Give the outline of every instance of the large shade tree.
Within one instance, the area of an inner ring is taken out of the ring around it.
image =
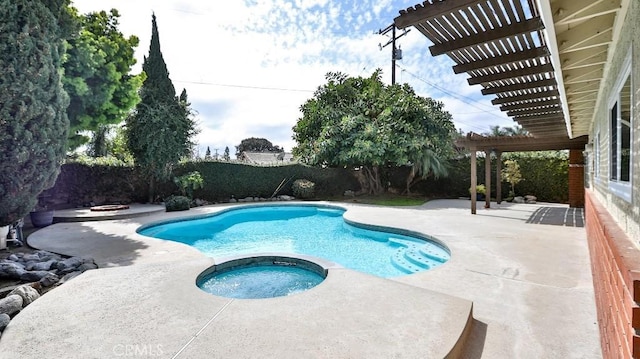
[[[70,102],[67,111],[70,122],[69,149],[74,149],[88,141],[87,131],[99,132],[94,135],[94,139],[100,139],[104,131],[111,125],[121,123],[139,100],[138,91],[144,79],[144,74],[134,75],[130,74],[132,66],[136,63],[134,51],[140,40],[135,36],[125,37],[118,28],[120,15],[117,10],[94,12],[84,15],[77,15],[75,8],[69,8],[69,12],[74,16],[79,25],[68,37],[67,42],[68,49],[63,64],[64,69],[63,84],[70,97]],[[93,154],[101,154],[100,150]]]
[[[152,34],[149,52],[149,56],[144,59],[143,67],[146,77],[140,90],[141,101],[136,106],[135,113],[127,118],[127,143],[136,164],[147,174],[149,181],[149,200],[153,202],[155,195],[155,181],[168,179],[171,175],[173,166],[182,158],[191,154],[193,146],[192,138],[197,132],[186,90],[183,90],[180,96],[176,96],[175,90],[160,49],[159,35],[155,15],[152,15]]]
[[[0,92],[0,227],[9,224],[23,217],[33,208],[40,193],[54,184],[66,149],[66,142],[69,125],[65,110],[68,104],[68,98],[62,87],[60,75],[61,54],[63,50],[61,28],[57,24],[62,19],[63,7],[67,5],[65,1],[25,0],[0,0]]]
[[[374,194],[384,192],[382,169],[391,166],[411,166],[407,182],[407,192],[416,179],[432,175],[437,176],[447,174],[444,162],[453,152],[452,139],[456,132],[449,113],[443,110],[443,104],[432,99],[418,96],[409,85],[384,85],[381,80],[381,71],[377,70],[369,78],[349,77],[340,73],[327,73],[327,83],[319,88],[311,98],[301,106],[302,116],[293,129],[297,145],[293,151],[295,156],[311,165],[334,166],[344,166],[360,169],[362,190]]]
[[[277,145],[274,146],[271,141],[264,138],[251,137],[242,140],[240,144],[236,148],[236,156],[240,157],[242,153],[246,151],[251,152],[282,152],[282,149]]]

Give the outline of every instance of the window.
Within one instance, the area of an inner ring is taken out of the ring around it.
[[[615,92],[609,106],[610,142],[609,175],[610,183],[609,187],[613,193],[629,201],[631,200],[631,175],[632,167],[631,144],[632,112],[632,108],[631,57],[628,56]]]
[[[600,146],[600,134],[599,131],[596,135],[595,139],[594,148],[594,177],[599,178],[600,176],[600,157],[601,153]]]

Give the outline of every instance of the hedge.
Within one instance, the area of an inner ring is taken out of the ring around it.
[[[318,168],[297,164],[264,167],[238,163],[199,161],[180,164],[174,171],[175,177],[197,170],[204,179],[204,187],[194,191],[194,197],[212,202],[226,201],[231,198],[258,197],[271,197],[280,184],[285,182],[277,194],[293,195],[292,184],[299,179],[305,179],[315,183],[315,197],[321,199],[342,196],[345,190],[359,191],[359,185],[351,170],[332,168]],[[54,187],[44,193],[48,203],[53,208],[73,207],[90,204],[144,202],[147,198],[147,182],[134,167],[121,164],[68,163],[63,165]],[[539,201],[567,203],[568,199],[568,155],[566,150],[534,153],[506,153],[502,160],[515,159],[519,163],[524,180],[515,186],[516,195],[536,195]],[[450,173],[448,177],[436,179],[431,178],[419,183],[412,188],[412,194],[433,198],[456,198],[469,196],[470,172],[470,157],[463,156],[450,161]],[[409,167],[389,167],[383,171],[385,182],[388,186],[400,192],[404,191]],[[181,192],[171,179],[157,185],[158,201]],[[480,157],[477,162],[478,185],[484,183],[484,158]],[[492,164],[492,193],[495,198],[495,158]],[[502,182],[503,199],[508,195],[509,183]]]

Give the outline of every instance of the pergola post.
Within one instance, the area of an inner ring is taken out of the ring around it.
[[[477,179],[477,174],[476,153],[475,149],[471,149],[471,163],[470,167],[471,171],[470,179],[471,213],[476,215],[476,199],[477,197],[476,193]]]
[[[485,186],[486,190],[485,201],[485,208],[490,208],[491,194],[491,150],[485,150]]]
[[[502,182],[501,174],[502,168],[501,156],[502,152],[500,151],[495,151],[497,159],[496,170],[496,200],[497,204],[500,204],[502,200],[501,196],[502,194],[501,184]]]

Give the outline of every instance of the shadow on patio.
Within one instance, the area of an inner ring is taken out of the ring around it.
[[[538,224],[555,225],[571,227],[584,227],[584,212],[582,208],[570,208],[548,207],[540,207],[533,212],[531,216],[527,219],[526,223],[531,224]]]

